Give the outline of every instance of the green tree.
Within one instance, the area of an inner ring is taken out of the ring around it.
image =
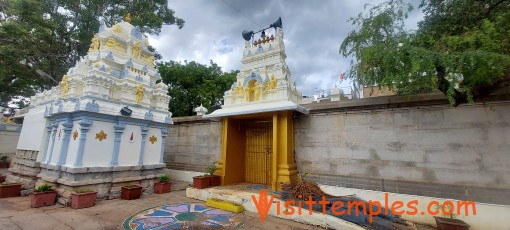
[[[510,85],[510,0],[422,0],[420,6],[424,14],[424,19],[419,23],[416,31],[405,30],[404,22],[412,8],[410,4],[400,0],[391,0],[379,5],[373,6],[366,12],[349,19],[357,28],[350,32],[340,46],[340,53],[346,57],[355,56],[349,76],[364,85],[375,85],[384,86],[394,90],[399,94],[406,94],[428,92],[439,90],[446,95],[453,106],[479,99],[483,99],[497,90]]]
[[[150,34],[158,34],[162,26],[176,24],[180,29],[184,24],[184,20],[174,16],[174,11],[168,8],[168,0],[135,0],[131,1],[117,0],[0,0],[0,105],[5,106],[14,96],[31,96],[37,91],[49,88],[57,84],[68,69],[74,65],[80,56],[86,55],[93,36],[98,30],[101,20],[110,27],[121,20],[127,13],[131,14],[131,24],[139,27],[142,32]]]
[[[194,115],[193,109],[197,107],[201,104],[211,112],[217,109],[221,108],[223,95],[225,91],[229,90],[232,85],[236,80],[236,76],[239,71],[232,71],[228,73],[223,72],[219,66],[211,61],[209,66],[198,63],[193,61],[189,62],[185,61],[184,64],[173,61],[158,64],[159,71],[162,77],[163,82],[170,85],[169,94],[172,98],[169,107],[175,117],[184,116],[190,116]]]

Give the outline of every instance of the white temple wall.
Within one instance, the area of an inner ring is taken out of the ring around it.
[[[161,140],[162,142],[161,133],[161,129],[154,128],[150,128],[147,133],[145,147],[144,152],[144,156],[143,160],[144,164],[159,164],[161,151]],[[149,140],[153,135],[158,139],[153,143]]]
[[[73,134],[77,129],[78,133],[79,133],[80,127],[79,122],[81,121],[79,120],[73,122],[73,127],[71,131],[71,135],[68,147],[66,161],[65,165],[68,167],[74,167],[74,164],[76,160],[78,149],[80,133],[75,139],[73,135],[75,134]]]
[[[40,106],[38,107],[32,108],[30,113],[26,114],[24,118],[24,124],[20,134],[20,138],[18,142],[17,149],[37,151],[41,152],[44,151],[45,145],[46,135],[47,137],[46,128],[48,122],[44,115],[44,106]]]
[[[83,164],[85,167],[88,166],[98,167],[103,166],[109,166],[112,158],[113,148],[115,136],[113,124],[111,123],[100,121],[93,121],[90,129],[87,134],[87,142],[96,142],[94,143],[85,145],[83,156]],[[96,139],[96,134],[101,132],[101,130],[106,134],[107,134],[106,138],[101,141],[98,139]]]
[[[50,164],[56,164],[58,160],[58,156],[59,157],[62,145],[62,141],[63,133],[62,129],[63,127],[62,122],[59,122],[56,132],[54,144],[52,153],[51,155]],[[59,131],[60,133],[60,138],[59,135]]]
[[[118,161],[119,165],[134,165],[138,164],[139,154],[140,154],[141,138],[141,130],[140,126],[135,125],[127,124],[125,128],[124,132],[121,137],[122,140],[128,140],[122,142],[120,146],[119,155],[119,159]],[[131,143],[129,140],[132,133],[133,135],[133,140]]]

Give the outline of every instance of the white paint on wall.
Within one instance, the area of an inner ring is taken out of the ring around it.
[[[53,148],[53,152],[51,157],[50,164],[52,164],[56,165],[57,162],[59,157],[62,145],[63,135],[64,137],[63,126],[61,121],[58,125],[56,132],[55,139],[54,147]]]
[[[73,127],[71,131],[69,144],[67,154],[66,160],[66,164],[65,165],[69,167],[73,167],[77,156],[78,150],[79,140],[81,135],[79,122],[82,122],[80,121],[74,121],[73,123]],[[74,132],[77,130],[78,134],[74,140]]]
[[[418,215],[402,215],[403,218],[413,222],[427,224],[435,226],[435,221],[432,215],[427,212],[428,205],[433,201],[437,201],[441,204],[445,201],[453,201],[454,205],[457,204],[457,200],[403,194],[382,192],[380,191],[366,190],[324,185],[320,185],[321,189],[328,194],[340,196],[349,195],[354,195],[366,201],[379,201],[384,207],[385,201],[385,194],[388,194],[388,206],[391,206],[392,202],[399,201],[404,202],[404,207],[400,210],[413,211],[412,209],[407,209],[406,207],[409,202],[416,200],[418,201],[418,205],[414,206],[418,209]],[[469,214],[468,216],[461,214],[455,218],[460,219],[471,225],[471,230],[486,229],[502,230],[504,229],[508,230],[510,225],[510,218],[507,217],[510,212],[510,206],[481,203],[476,203],[476,215],[473,215],[471,208],[469,210]],[[433,206],[430,207],[431,211],[436,211]],[[424,215],[420,214],[423,210]],[[461,212],[464,212],[463,207]]]
[[[123,166],[132,165],[136,165],[138,164],[141,142],[141,130],[140,126],[127,124],[121,137],[121,142],[119,152],[118,164]],[[131,143],[130,140],[131,134],[133,134],[133,140]]]
[[[187,171],[170,169],[165,169],[165,174],[167,174],[171,180],[185,181],[191,183],[193,183],[193,177],[197,176],[201,176],[205,174],[204,172]]]
[[[24,117],[24,121],[18,142],[17,149],[28,150],[43,152],[45,148],[45,144],[47,134],[46,129],[48,122],[44,115],[44,109],[41,110],[41,108],[35,107],[28,113]]]
[[[83,167],[93,167],[110,166],[113,150],[115,136],[114,132],[113,123],[111,123],[100,121],[93,121],[90,129],[87,134],[87,137],[83,157]],[[96,139],[96,134],[100,133],[101,129],[105,134],[107,134],[106,138],[101,141],[98,139]]]
[[[161,130],[158,128],[150,128],[147,133],[147,140],[146,140],[144,156],[143,160],[144,164],[159,164],[160,157],[161,153]],[[150,141],[152,137],[156,138],[154,144]]]

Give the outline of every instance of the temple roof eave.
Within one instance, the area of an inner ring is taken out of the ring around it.
[[[295,111],[304,114],[308,114],[309,112],[307,109],[301,106],[290,101],[278,101],[276,102],[264,103],[262,107],[261,104],[254,103],[240,106],[236,106],[224,108],[217,110],[210,114],[202,116],[205,118],[218,118],[236,116],[256,114],[266,113],[270,112],[291,111]]]

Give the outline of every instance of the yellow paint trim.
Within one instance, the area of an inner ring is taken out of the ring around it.
[[[244,211],[244,207],[241,205],[226,201],[214,198],[208,198],[206,201],[206,206],[215,208],[231,212],[236,213],[240,213]]]

